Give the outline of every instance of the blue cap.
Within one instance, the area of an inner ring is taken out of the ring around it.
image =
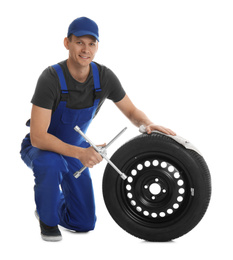
[[[76,19],[69,25],[68,32],[67,37],[68,37],[72,34],[78,37],[81,36],[87,35],[91,35],[94,36],[99,42],[99,32],[97,24],[92,20],[86,17],[81,17]]]

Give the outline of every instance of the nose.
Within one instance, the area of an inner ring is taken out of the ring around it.
[[[85,44],[84,43],[82,50],[83,53],[89,53],[89,49],[87,45]]]

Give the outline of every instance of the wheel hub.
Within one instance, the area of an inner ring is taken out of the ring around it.
[[[161,193],[161,189],[162,190],[160,185],[156,183],[152,183],[149,187],[149,190],[152,195],[157,195]],[[148,189],[148,185],[145,185],[144,188],[147,189]],[[152,196],[152,199],[155,199],[155,196]]]
[[[165,221],[175,215],[183,205],[187,191],[187,186],[181,170],[178,170],[172,163],[160,158],[136,158],[135,162],[127,169],[128,177],[124,184],[124,192],[128,209],[136,218],[148,222]]]

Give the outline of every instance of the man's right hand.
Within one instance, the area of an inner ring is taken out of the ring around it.
[[[102,161],[103,159],[101,155],[97,152],[95,150],[93,147],[88,147],[90,148],[82,148],[78,158],[85,167],[91,168]],[[100,146],[104,146],[107,144],[102,144],[104,145],[98,145]]]

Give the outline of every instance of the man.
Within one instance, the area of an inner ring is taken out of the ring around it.
[[[35,191],[36,213],[40,223],[42,239],[49,241],[60,241],[62,237],[57,225],[76,231],[88,231],[94,229],[96,220],[93,189],[89,169],[102,161],[102,157],[91,147],[73,130],[77,124],[85,132],[106,98],[111,99],[122,112],[137,127],[145,125],[149,135],[152,130],[158,130],[166,134],[175,135],[173,131],[153,124],[144,113],[136,108],[126,94],[115,74],[109,69],[97,63],[92,62],[98,49],[99,37],[98,27],[95,22],[85,17],[81,17],[73,21],[68,28],[68,34],[64,41],[65,48],[70,52],[67,60],[46,69],[40,76],[32,101],[32,108],[30,124],[30,132],[22,142],[21,156],[25,163],[33,170],[35,178]],[[73,177],[73,173],[84,166],[88,167],[78,180]]]

